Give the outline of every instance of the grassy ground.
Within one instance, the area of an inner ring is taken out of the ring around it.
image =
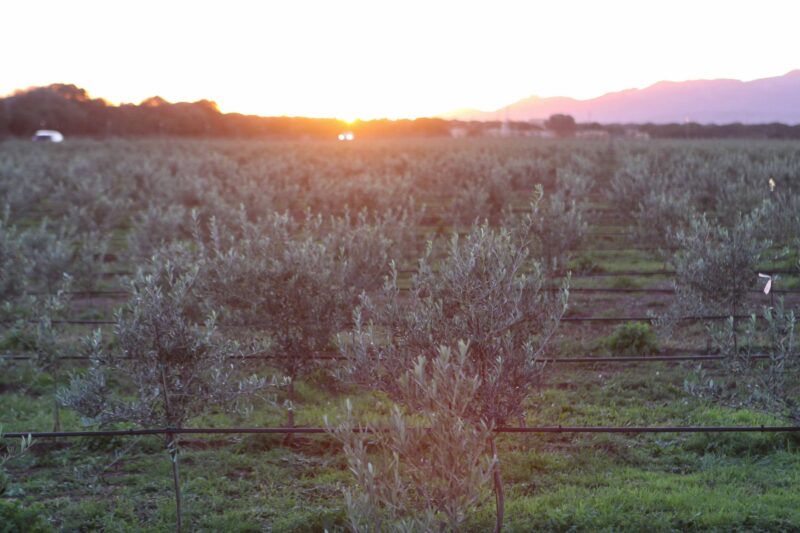
[[[645,528],[655,531],[784,531],[800,528],[800,469],[799,438],[785,434],[662,435],[552,435],[503,435],[500,440],[500,453],[509,496],[507,514],[509,531],[638,531]],[[298,438],[290,449],[281,445],[280,437],[251,436],[226,438],[188,438],[180,457],[186,512],[185,522],[197,531],[321,531],[345,524],[341,487],[351,482],[343,457],[326,437]],[[8,464],[13,483],[7,497],[28,505],[37,504],[56,528],[65,531],[167,531],[173,527],[174,513],[169,459],[160,437],[82,439],[69,442],[40,440],[29,453]],[[599,364],[574,370],[554,369],[548,379],[549,386],[531,397],[526,424],[597,425],[674,425],[775,424],[782,421],[766,414],[721,408],[687,397],[681,388],[689,366],[658,364],[622,367]],[[50,381],[22,364],[3,372],[0,407],[7,430],[50,428]],[[323,415],[337,416],[346,397],[354,398],[357,412],[377,418],[388,411],[388,402],[351,390],[331,390],[322,373],[298,388],[301,396],[298,423],[319,426]],[[246,424],[257,426],[279,425],[284,418],[281,408],[263,405],[256,410]],[[487,531],[493,520],[493,508],[488,501],[471,515],[468,531]],[[244,423],[222,415],[214,415],[193,424],[218,425]],[[63,416],[66,428],[81,427],[74,415]]]

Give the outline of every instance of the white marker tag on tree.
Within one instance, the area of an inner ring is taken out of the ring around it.
[[[768,280],[763,290],[764,294],[769,294],[770,290],[771,290],[772,278],[771,276],[759,273],[758,275],[760,278],[764,278]]]

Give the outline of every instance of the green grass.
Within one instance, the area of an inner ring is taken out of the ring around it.
[[[509,531],[650,531],[659,532],[688,531],[765,531],[795,530],[800,519],[800,510],[796,505],[796,489],[799,482],[800,460],[796,454],[778,454],[767,462],[762,460],[728,461],[712,458],[699,472],[685,473],[651,472],[646,470],[616,465],[593,477],[586,472],[575,473],[577,478],[572,484],[562,481],[552,488],[542,484],[533,487],[533,494],[512,498],[507,509]],[[492,522],[491,512],[485,510],[482,516],[476,518],[469,530],[486,531]]]
[[[502,436],[499,443],[503,471],[507,484],[507,531],[516,531],[671,531],[789,530],[800,527],[800,457],[797,438],[786,434],[729,434],[583,435],[562,434]],[[183,479],[185,522],[192,531],[332,531],[345,525],[344,501],[341,489],[352,481],[338,446],[324,436],[298,437],[291,449],[281,446],[281,437],[253,436],[223,438],[191,436],[183,447],[179,462]],[[9,463],[15,502],[25,507],[40,504],[49,523],[59,531],[172,531],[174,515],[169,458],[160,438],[91,438],[64,444],[40,439],[29,453]],[[782,423],[779,418],[752,411],[723,408],[685,396],[681,383],[690,367],[664,364],[621,366],[597,365],[570,370],[561,369],[547,378],[551,386],[531,396],[527,409],[527,424],[598,425],[768,425]],[[351,397],[358,414],[379,421],[391,404],[380,396],[332,387],[322,372],[298,384],[298,423],[317,425],[324,414],[334,417],[341,413],[344,398]],[[23,393],[6,390],[0,397],[0,409],[6,429],[49,427],[49,378],[37,376]],[[246,421],[217,413],[191,424],[270,426],[284,422],[283,408],[260,405]],[[486,531],[493,520],[493,505],[489,496],[470,516],[466,531]],[[1,380],[8,387],[20,386],[37,375],[30,367],[10,367]],[[65,427],[81,427],[74,415],[65,415]]]

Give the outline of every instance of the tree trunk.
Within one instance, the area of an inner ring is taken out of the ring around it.
[[[733,315],[732,319],[733,329],[734,352],[734,356],[738,361],[739,353],[738,341],[737,324],[737,319],[736,315],[738,310],[735,300],[733,306]]]
[[[290,404],[287,410],[287,428],[294,428],[294,402],[295,398],[294,383],[294,376],[292,376],[289,382],[287,392],[287,397]],[[293,438],[293,433],[286,433],[283,443],[286,446],[291,446]]]
[[[57,398],[54,397],[54,416],[53,431],[56,432],[60,431],[61,427],[60,422],[60,407]]]
[[[501,533],[504,516],[504,491],[502,478],[495,440],[494,436],[490,438],[491,451],[494,462],[494,471],[493,475],[496,504],[496,521],[493,533]]]
[[[174,434],[168,433],[166,436],[166,444],[172,464],[173,479],[176,505],[176,532],[180,533],[182,526],[182,519],[181,498],[180,481],[178,467],[178,444]],[[173,419],[170,399],[169,398],[166,374],[163,364],[161,367],[162,388],[162,394],[166,416],[167,424],[169,426],[173,425]],[[178,422],[173,426],[180,427],[182,423]]]
[[[57,432],[61,430],[60,419],[60,407],[59,402],[57,398],[58,384],[58,373],[54,371],[53,376],[53,432]]]
[[[168,442],[168,450],[172,464],[172,468],[176,510],[176,532],[180,533],[182,529],[182,517],[181,494],[180,481],[178,465],[178,455],[177,442],[173,440],[175,438],[171,434],[167,436]]]

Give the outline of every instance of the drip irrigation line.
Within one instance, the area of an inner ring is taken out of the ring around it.
[[[623,316],[621,317],[562,317],[559,322],[610,322],[614,323],[623,322],[650,322],[660,317],[634,316]],[[706,315],[704,316],[694,316],[678,317],[679,321],[707,321],[727,320],[733,315]],[[752,315],[735,315],[733,318],[740,320],[750,319]],[[757,319],[764,319],[759,315],[755,315]]]
[[[642,356],[613,356],[607,357],[603,356],[593,357],[572,357],[546,358],[542,359],[543,362],[550,364],[583,364],[606,363],[647,362],[672,362],[695,361],[717,361],[727,359],[729,356],[721,355],[680,355],[676,356],[658,355],[646,355]],[[747,356],[746,359],[757,360],[769,359],[770,355],[760,354]]]
[[[635,322],[652,322],[660,317],[640,316],[611,316],[607,317],[597,316],[567,316],[561,318],[559,322],[566,323],[580,323],[584,322],[591,323],[612,323]],[[679,321],[685,322],[698,321],[716,321],[727,320],[732,317],[738,320],[747,320],[751,318],[751,315],[699,315],[697,316],[688,316],[676,318]],[[218,323],[219,328],[256,328],[269,325],[265,323],[233,324]],[[519,323],[520,324],[533,320],[532,318],[522,318]],[[756,313],[753,313],[757,320],[764,320],[764,317]]]
[[[675,275],[677,271],[671,270],[657,270],[653,271],[618,271],[610,272],[578,273],[572,273],[572,277],[595,277],[634,276],[664,276]],[[797,269],[761,269],[757,271],[769,275],[783,274],[781,275],[800,274]],[[114,276],[131,276],[135,273],[127,271],[111,271],[107,272],[99,273],[99,276],[109,277]],[[398,274],[417,274],[417,269],[397,269]]]
[[[676,275],[676,271],[672,270],[656,270],[652,271],[624,271],[602,272],[578,273],[573,273],[572,278],[591,277],[606,277],[629,276],[638,276],[642,277],[651,276],[672,276]],[[800,271],[793,269],[759,269],[757,272],[769,275],[777,275],[800,274]]]
[[[596,293],[603,294],[607,293],[612,294],[620,293],[621,294],[631,293],[654,294],[675,294],[676,290],[672,288],[609,288],[569,287],[569,293],[587,293],[592,294]],[[782,294],[800,294],[800,290],[784,289],[772,289],[769,293]],[[763,294],[763,290],[753,289],[747,292],[757,294]],[[562,290],[557,287],[549,287],[545,290],[556,292]]]
[[[51,324],[68,325],[116,325],[118,321],[107,320],[60,319],[56,320],[51,320]],[[2,319],[0,322],[6,324],[11,323],[22,322],[34,324],[38,322],[36,319]]]
[[[591,322],[610,323],[633,322],[650,322],[660,317],[638,316],[614,316],[608,317],[576,316],[568,316],[560,318],[560,322],[570,323]],[[52,324],[69,325],[115,325],[119,323],[113,320],[75,319],[58,319],[50,321]],[[711,321],[726,320],[732,317],[732,315],[706,315],[702,316],[688,316],[678,318],[679,321]],[[221,328],[257,328],[263,325],[258,323],[248,324],[230,324],[220,323],[216,324]],[[22,320],[18,319],[3,319],[0,323],[11,323],[22,321],[29,323],[37,323],[37,320],[31,319]],[[746,320],[751,318],[751,315],[735,315],[734,318],[738,320]],[[755,314],[757,320],[764,320],[763,316]]]
[[[328,433],[327,429],[319,427],[233,427],[231,428],[154,428],[119,430],[68,431],[52,432],[9,432],[2,435],[3,439],[13,439],[25,437],[38,438],[118,437],[175,434],[183,435],[274,434],[323,434]],[[546,426],[500,427],[494,429],[494,433],[508,433],[512,434],[531,433],[615,433],[634,434],[657,433],[727,433],[734,432],[757,433],[779,433],[800,432],[800,426],[765,426],[760,426]],[[381,429],[373,430],[355,427],[352,432],[361,433],[369,433],[386,430]],[[417,431],[429,431],[431,428],[416,428]]]
[[[583,273],[577,272],[571,272],[571,278],[611,277],[628,276],[637,276],[641,277],[656,276],[672,276],[676,275],[676,270],[650,270],[646,271],[628,270],[630,271],[587,272]],[[769,275],[800,275],[800,271],[796,269],[758,269],[758,272]],[[397,269],[398,274],[417,274],[417,269]],[[556,276],[562,277],[567,273],[560,271],[555,273]]]
[[[608,293],[613,294],[618,293],[622,294],[626,293],[657,294],[674,294],[676,291],[672,288],[627,288],[605,287],[569,287],[570,293]],[[81,297],[127,297],[132,295],[131,291],[121,290],[87,290],[85,291],[70,291],[65,293],[69,295]],[[772,289],[771,293],[780,294],[800,294],[800,290],[784,289]],[[545,290],[556,292],[562,290],[558,287],[547,287]],[[747,292],[762,294],[763,290],[753,289]],[[401,291],[410,289],[401,289]]]
[[[638,363],[702,361],[719,361],[727,359],[729,356],[713,354],[662,355],[657,354],[650,355],[616,356],[568,356],[539,358],[538,361],[547,364],[586,364],[609,363]],[[232,360],[272,360],[291,359],[291,356],[257,353],[228,357]],[[317,354],[306,358],[312,360],[347,361],[347,357],[329,354]],[[0,360],[8,361],[29,361],[35,359],[31,356],[16,354],[2,354]],[[91,361],[89,356],[61,356],[59,360],[80,361]],[[743,358],[754,360],[763,360],[771,358],[766,354],[753,354]],[[116,358],[124,360],[129,358]]]

